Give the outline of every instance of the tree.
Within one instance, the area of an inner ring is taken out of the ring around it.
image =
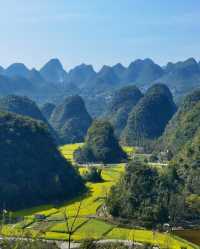
[[[101,175],[102,171],[102,169],[100,168],[95,167],[91,166],[93,167],[89,167],[86,173],[82,176],[85,181],[94,182],[101,182],[103,180]]]
[[[75,216],[71,218],[72,220],[71,226],[69,220],[70,218],[67,213],[67,208],[64,209],[63,213],[64,217],[64,221],[66,225],[66,233],[68,236],[68,249],[72,248],[71,247],[71,240],[73,233],[74,235],[75,230],[75,226],[76,222],[79,217],[79,214],[81,209],[81,205],[82,203],[80,202],[77,209]]]

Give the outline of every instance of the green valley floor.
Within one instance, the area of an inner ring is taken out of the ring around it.
[[[86,183],[90,192],[81,197],[77,198],[58,207],[51,205],[42,206],[16,212],[12,215],[16,217],[24,217],[24,220],[12,225],[3,225],[1,233],[6,236],[28,236],[41,237],[45,239],[58,240],[67,240],[68,238],[66,223],[64,221],[64,217],[67,213],[69,223],[69,227],[73,222],[80,204],[80,211],[77,219],[74,225],[72,240],[79,241],[90,238],[98,240],[104,239],[131,240],[158,245],[163,248],[168,248],[177,249],[185,247],[190,249],[199,247],[176,236],[165,233],[154,232],[149,230],[130,229],[121,227],[105,221],[100,218],[97,214],[99,209],[104,203],[107,195],[111,187],[119,180],[125,169],[125,164],[119,164],[117,165],[110,165],[103,167],[102,171],[103,181],[100,183]],[[73,152],[82,144],[75,144],[73,145],[65,145],[60,150],[65,157],[73,163]],[[78,167],[81,174],[88,169],[86,167]],[[126,146],[125,150],[129,153],[133,153],[134,149],[128,148]],[[43,219],[37,219],[39,214]]]

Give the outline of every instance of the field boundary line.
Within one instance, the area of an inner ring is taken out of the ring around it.
[[[173,234],[170,234],[171,237],[187,245],[189,245],[193,248],[198,249],[200,249],[200,246],[197,245],[187,240],[186,240],[183,238]]]

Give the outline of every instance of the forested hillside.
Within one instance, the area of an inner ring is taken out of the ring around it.
[[[174,116],[167,126],[165,131],[158,143],[157,150],[164,150],[162,151],[170,150],[174,155],[188,142],[192,140],[197,131],[200,126],[200,91],[196,90],[191,94],[186,97],[183,102],[180,106],[178,111]]]
[[[152,167],[152,165],[136,159],[130,162],[126,168],[125,174],[121,180],[111,191],[107,204],[110,213],[115,217],[120,217],[128,222],[135,224],[139,224],[147,227],[149,226],[153,227],[168,222],[172,226],[182,225],[187,226],[190,224],[198,224],[200,212],[200,127],[200,120],[199,116],[200,110],[200,91],[198,90],[186,97],[179,109],[166,128],[165,132],[161,138],[157,141],[157,146],[155,153],[158,155],[164,152],[170,152],[170,161],[162,168]]]
[[[0,209],[7,209],[12,210],[25,208],[47,203],[54,203],[66,200],[78,195],[82,191],[84,190],[84,186],[80,177],[75,170],[59,153],[46,127],[43,123],[27,117],[25,117],[11,113],[0,112],[0,162],[1,160],[0,168],[1,172],[0,179]]]
[[[110,104],[108,108],[107,115],[106,115],[108,119],[113,126],[114,128],[115,134],[119,137],[121,133],[125,127],[127,123],[128,117],[130,112],[142,97],[143,95],[139,89],[135,86],[126,86],[128,87],[124,87],[119,90],[115,92],[110,102]]]
[[[92,123],[92,119],[87,111],[83,100],[80,96],[76,95],[77,96],[73,96],[66,98],[64,102],[56,107],[53,111],[50,118],[50,122],[53,128],[56,130],[59,135],[60,140],[62,144],[71,143],[83,142],[83,141],[88,129]]]
[[[144,144],[156,139],[161,136],[167,124],[172,117],[176,110],[176,107],[173,101],[172,95],[168,87],[162,84],[156,84],[149,88],[144,96],[131,111],[128,119],[127,124],[122,134],[121,138],[124,144],[133,145],[144,146]]]
[[[0,111],[2,111],[14,113],[21,115],[30,117],[37,120],[42,121],[48,128],[52,136],[58,144],[59,140],[59,139],[56,133],[50,125],[46,119],[43,115],[38,107],[35,102],[28,98],[24,96],[8,95],[8,96],[1,98],[0,99]]]
[[[75,154],[75,160],[80,163],[98,162],[99,163],[118,163],[126,160],[127,158],[126,154],[123,151],[114,135],[114,132],[112,127],[108,121],[94,121],[90,128],[89,129],[86,138],[84,146],[76,151]]]

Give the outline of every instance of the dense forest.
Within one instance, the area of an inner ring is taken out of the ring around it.
[[[175,155],[187,142],[191,141],[199,128],[200,124],[200,91],[196,90],[185,98],[183,102],[180,106],[177,113],[176,113],[167,126],[165,131],[158,143],[158,149],[165,150],[169,150]]]
[[[59,134],[60,142],[61,144],[72,143],[82,142],[83,141],[88,129],[92,123],[92,119],[87,111],[83,100],[80,96],[76,95],[77,96],[72,96],[65,99],[64,102],[57,106],[53,111],[49,119],[52,126],[57,132]]]
[[[154,169],[147,164],[140,161],[135,160],[130,162],[126,168],[126,171],[124,176],[116,186],[112,188],[111,192],[107,201],[108,208],[110,213],[115,217],[120,217],[126,219],[128,223],[132,222],[138,225],[149,227],[154,227],[158,224],[162,224],[166,222],[174,222],[180,217],[174,217],[174,214],[177,210],[180,211],[181,205],[179,208],[177,202],[177,197],[179,194],[179,179],[174,170],[170,168],[161,175],[159,175],[158,171]],[[181,216],[181,213],[177,214]],[[176,220],[172,219],[176,218]]]
[[[43,115],[42,113],[35,102],[28,98],[24,96],[9,95],[1,98],[0,99],[0,111],[9,112],[19,114],[25,116],[31,117],[32,118],[43,122],[48,128],[52,136],[57,144],[59,141],[59,139],[56,133]]]
[[[126,126],[129,114],[133,108],[138,102],[142,97],[143,95],[139,89],[135,86],[128,86],[122,88],[118,90],[113,94],[112,98],[108,107],[107,116],[108,120],[109,120],[113,127],[116,135],[119,137]]]
[[[74,157],[75,155],[75,160],[80,163],[94,162],[105,163],[117,163],[123,161],[125,161],[127,156],[120,146],[114,134],[114,131],[112,127],[108,121],[94,121],[92,125],[89,129],[86,138],[84,146],[76,151]]]
[[[61,155],[58,151],[49,133],[47,128],[43,123],[27,117],[10,113],[0,112],[0,158],[1,164],[0,187],[0,209],[7,209],[11,210],[24,208],[46,203],[54,203],[68,199],[77,195],[84,190],[84,186],[80,177],[76,171]]]
[[[122,134],[122,138],[123,143],[130,145],[144,146],[149,141],[154,140],[161,136],[167,124],[172,117],[176,110],[176,107],[173,101],[172,95],[168,87],[162,84],[156,84],[147,90],[144,96],[137,104],[132,110],[130,114],[128,119],[127,124]]]
[[[156,156],[158,161],[163,153],[170,154],[170,162],[161,170],[154,168],[147,162],[135,159],[130,162],[126,168],[125,174],[118,184],[112,188],[111,192],[107,201],[107,205],[110,213],[115,217],[119,217],[135,224],[139,224],[148,227],[154,227],[169,221],[171,226],[184,225],[196,220],[198,220],[200,213],[200,162],[200,155],[199,104],[200,97],[199,90],[198,90],[187,96],[172,119],[167,126],[163,135],[159,138],[155,147],[154,152],[150,160]]]

